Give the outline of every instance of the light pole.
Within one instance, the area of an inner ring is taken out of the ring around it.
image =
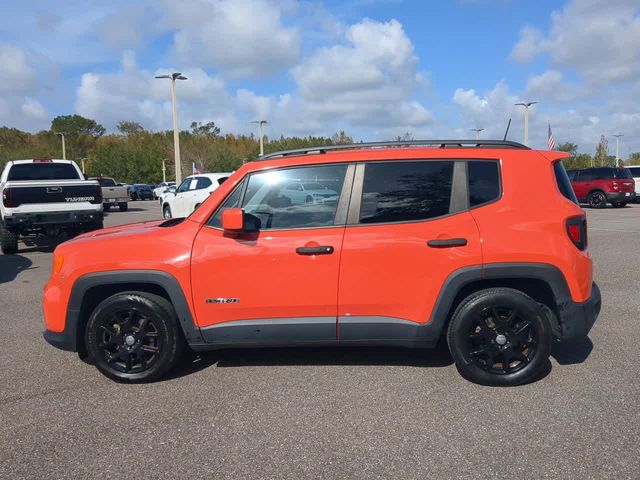
[[[162,169],[163,179],[163,183],[166,183],[166,174],[165,159],[162,159]]]
[[[178,121],[176,99],[176,80],[184,80],[188,79],[179,72],[173,72],[175,73],[155,76],[158,79],[170,79],[172,82],[172,96],[173,118],[174,142],[175,171],[176,181],[176,185],[180,184],[182,180],[180,154]]]
[[[615,134],[613,135],[616,139],[616,167],[619,167],[619,137],[624,136],[623,134]]]
[[[59,135],[61,137],[62,143],[62,159],[65,160],[66,160],[66,156],[65,139],[65,134],[62,132],[54,132],[55,135]]]
[[[85,161],[88,158],[84,157],[80,159],[81,161],[81,169],[83,174],[85,174]]]
[[[475,128],[470,130],[475,132],[475,139],[478,140],[479,140],[479,136],[480,132],[484,130],[484,128]]]
[[[260,128],[260,141],[259,139],[260,147],[260,156],[262,157],[264,154],[264,149],[263,136],[264,138],[263,129],[263,125],[269,123],[265,120],[257,120],[255,121],[250,122],[252,123],[259,124]]]
[[[524,137],[524,143],[527,147],[528,145],[528,119],[529,107],[539,102],[521,102],[523,103],[519,103],[513,104],[517,106],[522,106],[525,108],[524,125],[525,130]]]

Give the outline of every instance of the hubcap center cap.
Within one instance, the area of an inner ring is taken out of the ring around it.
[[[498,345],[502,345],[506,344],[507,340],[505,336],[501,334],[498,334],[496,337],[496,343],[500,344]]]
[[[127,335],[124,340],[126,345],[129,346],[133,346],[135,342],[135,337],[132,335]]]

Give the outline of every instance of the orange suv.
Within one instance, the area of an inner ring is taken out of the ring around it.
[[[560,160],[566,153],[532,150],[514,142],[453,140],[376,143],[311,148],[271,154],[241,167],[188,218],[153,221],[104,229],[79,236],[55,249],[52,275],[44,290],[45,338],[51,345],[87,356],[103,374],[120,381],[148,381],[160,377],[174,365],[185,348],[197,351],[230,347],[346,345],[382,345],[419,348],[431,347],[445,337],[457,368],[466,379],[486,385],[516,385],[536,379],[547,362],[554,342],[586,337],[600,310],[600,291],[592,281],[592,262],[588,254],[586,221]]]

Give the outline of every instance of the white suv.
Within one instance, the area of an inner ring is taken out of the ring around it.
[[[185,178],[176,190],[174,194],[169,194],[165,196],[162,208],[164,218],[176,218],[185,217],[189,215],[216,189],[234,172],[229,173],[211,173],[194,175]]]
[[[636,202],[640,202],[640,165],[635,165],[637,166],[626,166],[626,167],[631,173],[635,181]]]

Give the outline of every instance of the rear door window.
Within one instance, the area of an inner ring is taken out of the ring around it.
[[[629,179],[634,178],[628,168],[616,168],[614,169],[613,170],[614,178],[617,179]]]
[[[571,201],[578,204],[576,196],[564,166],[561,161],[556,161],[553,165],[555,175],[558,188],[562,194],[564,196]]]
[[[499,166],[498,161],[474,161],[467,162],[467,167],[469,187],[469,206],[473,207],[489,203],[499,198],[501,194],[501,188]]]
[[[364,224],[396,222],[419,221],[441,216],[448,214],[452,191],[453,161],[408,161],[404,162],[392,161],[394,162],[367,163],[365,169],[359,219],[359,223]]]
[[[197,188],[198,190],[207,188],[211,186],[212,184],[211,180],[207,177],[198,177],[197,180]]]

